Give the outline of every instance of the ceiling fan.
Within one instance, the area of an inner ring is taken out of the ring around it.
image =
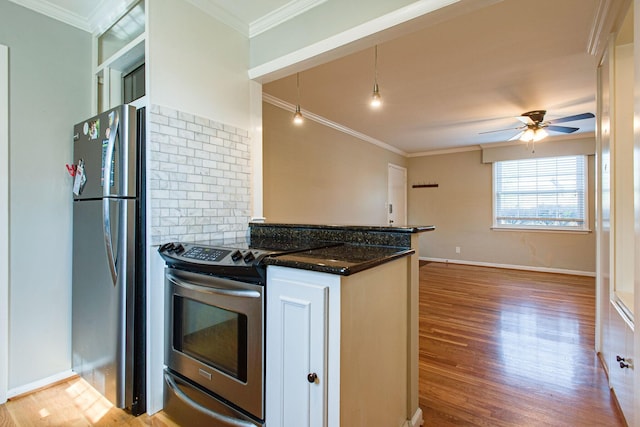
[[[509,141],[519,140],[527,142],[536,142],[548,136],[548,131],[564,133],[572,133],[580,129],[578,127],[558,126],[555,124],[582,120],[596,117],[591,113],[585,113],[544,121],[546,110],[535,110],[526,112],[516,118],[524,124],[520,126],[513,128],[484,132],[480,133],[489,133],[510,130],[519,130],[520,132],[509,139]]]

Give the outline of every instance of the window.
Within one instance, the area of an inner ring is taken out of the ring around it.
[[[123,77],[123,103],[129,103],[145,95],[145,64],[143,64]]]
[[[140,1],[106,31],[98,37],[98,64],[102,64],[113,55],[133,41],[145,31],[145,1]]]
[[[580,155],[494,162],[494,228],[508,228],[587,231],[588,226],[586,196],[586,156]]]

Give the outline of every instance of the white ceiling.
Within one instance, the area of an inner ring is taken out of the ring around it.
[[[504,141],[516,134],[515,130],[481,134],[498,129],[511,129],[521,124],[513,117],[530,110],[547,109],[546,120],[595,110],[597,56],[588,51],[602,52],[593,45],[603,4],[621,3],[625,0],[503,0],[487,2],[485,7],[448,15],[451,19],[426,21],[423,28],[417,29],[414,21],[410,33],[388,40],[383,37],[371,37],[363,50],[309,69],[300,69],[300,105],[309,117],[316,115],[371,140],[385,144],[402,153],[411,155],[429,151],[456,149]],[[316,5],[326,0],[187,0],[205,10],[225,15],[226,23],[253,36],[272,21]],[[106,7],[126,7],[133,0],[11,0],[50,15],[67,13],[92,24],[87,30],[94,32],[103,25],[96,19]],[[274,103],[281,105],[297,104],[295,74],[264,84],[263,90]],[[374,43],[378,43],[378,81],[384,105],[377,111],[371,111],[367,101],[374,86]],[[573,136],[594,133],[594,119],[562,124],[581,128]],[[470,3],[462,1],[447,8],[465,7]],[[560,138],[552,135],[546,142]]]

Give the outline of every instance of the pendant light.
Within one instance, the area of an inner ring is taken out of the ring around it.
[[[300,109],[300,99],[299,78],[299,74],[298,72],[296,76],[297,86],[297,103],[295,112],[293,118],[293,123],[297,125],[301,125],[303,123],[304,119]]]
[[[374,85],[370,103],[371,107],[375,108],[379,108],[382,102],[377,81],[377,69],[378,49],[376,44],[375,48],[374,71]]]

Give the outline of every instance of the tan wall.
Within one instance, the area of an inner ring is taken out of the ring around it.
[[[424,257],[530,267],[579,271],[595,273],[595,234],[505,231],[492,231],[492,164],[481,164],[481,150],[458,153],[410,158],[408,170],[408,216],[410,224],[434,224],[437,230],[420,236],[420,256]],[[594,230],[594,157],[589,156],[589,212],[590,228]],[[438,183],[438,188],[411,188],[416,183]],[[461,247],[461,253],[456,255],[455,246]]]
[[[407,158],[309,120],[301,128],[291,124],[292,113],[263,102],[264,162],[264,212],[268,221],[275,222],[379,225],[386,223],[387,164],[392,163],[408,168],[408,223],[416,225],[435,225],[437,230],[420,236],[420,256],[424,257],[494,264],[577,271],[595,273],[595,233],[575,233],[492,231],[492,165],[481,163],[481,151]],[[589,211],[590,229],[594,228],[594,192],[593,156],[589,156]],[[410,188],[415,183],[438,183],[438,188]],[[461,247],[461,254],[455,254],[455,246]]]
[[[406,168],[407,158],[307,119],[301,127],[292,124],[292,113],[263,102],[263,141],[264,213],[268,222],[381,225],[386,223],[387,179],[387,169],[389,162]]]

